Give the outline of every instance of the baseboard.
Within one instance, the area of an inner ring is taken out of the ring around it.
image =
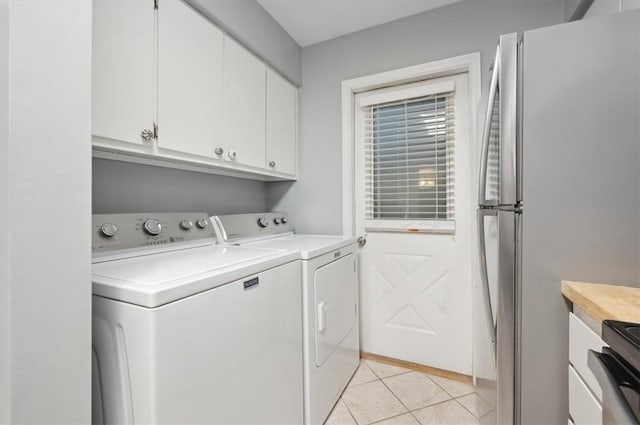
[[[372,360],[389,365],[401,367],[415,371],[432,375],[438,376],[449,379],[469,384],[473,384],[473,378],[470,376],[450,371],[410,362],[370,353],[361,352],[360,358],[365,359]]]

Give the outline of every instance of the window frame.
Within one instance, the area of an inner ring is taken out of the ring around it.
[[[417,99],[452,92],[455,99],[455,83],[450,76],[438,78],[369,91],[357,95],[355,105],[356,109],[355,126],[364,126],[365,113],[364,108],[372,106],[412,99]],[[452,217],[445,219],[378,219],[364,218],[364,227],[366,232],[398,232],[455,234],[456,226],[455,208]],[[448,181],[450,177],[449,164],[446,171]],[[451,197],[448,192],[447,196],[448,208]]]

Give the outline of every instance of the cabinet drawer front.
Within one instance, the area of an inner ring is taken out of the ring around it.
[[[583,380],[599,401],[602,401],[602,391],[595,377],[592,373],[587,364],[587,354],[589,349],[597,351],[601,351],[603,346],[608,346],[601,338],[582,321],[572,313],[570,313],[569,324],[570,324],[569,361]]]
[[[600,404],[572,366],[569,366],[569,412],[571,417],[576,425],[602,425],[602,408]]]

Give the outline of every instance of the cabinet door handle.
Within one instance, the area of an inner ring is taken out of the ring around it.
[[[224,153],[224,149],[221,147],[217,147],[214,151],[215,154],[219,156],[223,154]]]
[[[270,161],[269,164],[270,167],[274,168],[276,166],[276,162],[274,161]]]
[[[232,150],[227,153],[228,159],[233,160],[235,160],[237,156],[237,152],[233,150]]]
[[[142,139],[146,141],[148,141],[154,138],[154,131],[146,128],[142,130],[141,135]]]

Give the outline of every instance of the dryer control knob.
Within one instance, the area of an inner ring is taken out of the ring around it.
[[[274,221],[274,224],[279,225],[281,224],[281,220],[280,218],[276,218],[272,221]]]
[[[182,222],[181,220],[180,227],[181,229],[186,231],[192,229],[193,225],[193,222],[190,220],[183,220]]]
[[[161,230],[162,230],[162,226],[157,220],[153,219],[150,219],[145,221],[143,227],[145,232],[150,235],[154,236],[160,234]]]
[[[116,225],[111,223],[106,223],[101,226],[100,231],[103,236],[110,238],[114,236],[115,236],[118,231],[118,229]]]
[[[288,221],[287,217],[282,217],[281,219],[281,223],[284,224],[286,224]]]
[[[207,220],[203,219],[199,219],[198,221],[197,219],[196,225],[199,229],[203,229],[207,228],[208,224]]]
[[[266,228],[268,225],[269,224],[267,219],[263,217],[260,217],[257,222],[260,228]]]

